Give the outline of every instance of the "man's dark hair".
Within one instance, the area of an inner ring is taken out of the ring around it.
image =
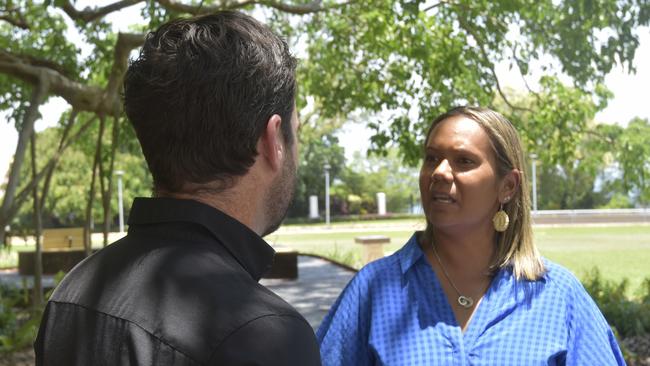
[[[296,59],[291,56],[287,44],[267,27],[249,16],[237,12],[225,11],[188,19],[179,19],[168,22],[147,36],[139,57],[130,64],[125,77],[124,88],[126,113],[134,127],[153,178],[156,191],[179,192],[186,183],[200,184],[220,180],[219,188],[226,188],[231,178],[245,174],[252,165],[257,154],[256,145],[270,117],[277,113],[282,119],[281,127],[285,144],[292,145],[291,118],[295,103],[296,83],[295,79]]]

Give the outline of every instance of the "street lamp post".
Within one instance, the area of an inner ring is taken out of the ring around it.
[[[326,220],[326,224],[329,228],[330,224],[330,201],[329,184],[330,186],[329,179],[330,181],[329,171],[331,167],[327,162],[324,166],[325,176],[325,202]]]
[[[124,222],[123,203],[122,180],[122,176],[124,175],[124,171],[120,170],[118,170],[114,172],[117,176],[118,194],[118,201],[119,223],[119,227],[120,233],[124,233]]]
[[[536,163],[537,155],[533,153],[533,154],[530,155],[531,160],[532,182],[532,191],[533,211],[535,213],[537,213],[537,189],[536,168]]]

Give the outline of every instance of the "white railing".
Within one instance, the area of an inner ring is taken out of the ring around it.
[[[533,216],[547,216],[551,215],[564,216],[573,216],[596,215],[642,215],[640,216],[650,215],[650,208],[635,208],[633,209],[581,209],[559,210],[540,210],[532,212]]]

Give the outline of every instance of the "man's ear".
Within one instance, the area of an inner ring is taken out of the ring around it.
[[[520,188],[522,175],[520,171],[516,169],[513,169],[509,172],[502,178],[500,191],[499,194],[499,203],[506,203],[511,200]]]
[[[278,114],[274,114],[269,119],[263,132],[258,141],[257,148],[259,154],[266,160],[273,170],[277,170],[281,169],[283,160],[286,154],[282,136],[281,125],[282,121],[280,116]]]

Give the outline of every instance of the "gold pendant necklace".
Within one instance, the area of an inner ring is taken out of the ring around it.
[[[461,293],[451,279],[438,254],[432,241],[431,246],[434,254],[446,278],[456,292],[458,296],[457,301],[460,306],[464,308],[468,309],[472,307],[474,303],[474,299],[472,297],[463,295]]]

